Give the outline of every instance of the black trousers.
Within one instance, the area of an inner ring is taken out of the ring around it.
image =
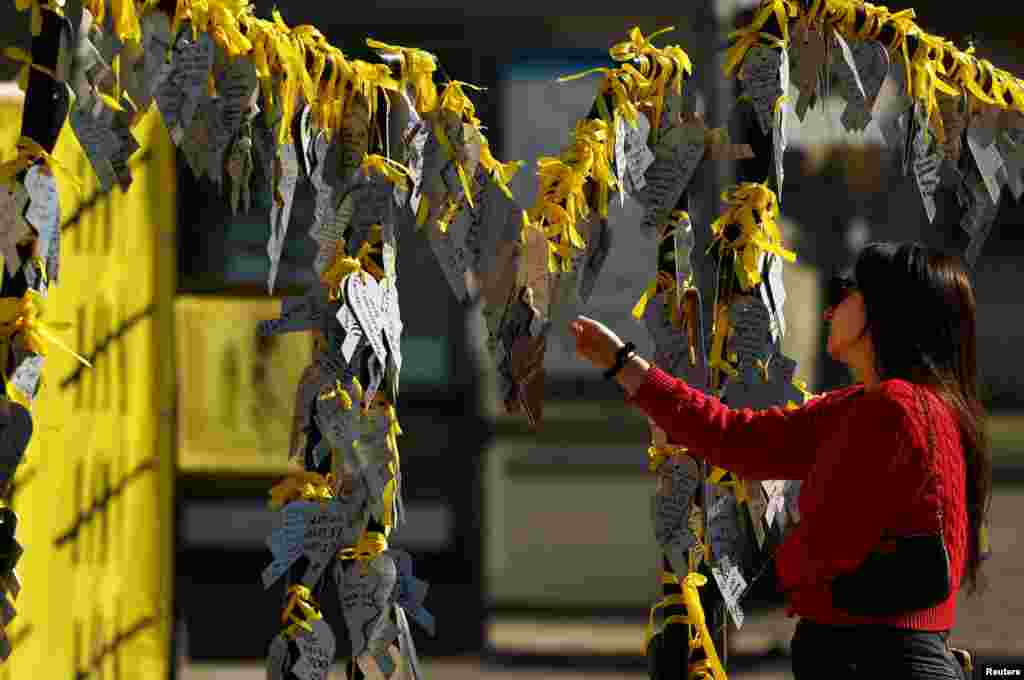
[[[819,624],[802,618],[798,623],[791,645],[793,672],[796,680],[844,680],[884,678],[894,680],[969,680],[947,645],[948,633],[909,630],[877,626],[860,626],[844,627]]]

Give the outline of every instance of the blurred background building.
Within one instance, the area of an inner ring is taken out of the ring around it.
[[[437,675],[479,677],[478,658],[494,665],[536,665],[550,679],[551,665],[643,675],[642,632],[648,608],[658,595],[660,558],[648,517],[652,480],[646,469],[647,423],[555,338],[548,355],[544,426],[534,434],[521,419],[495,415],[492,382],[478,356],[476,316],[455,302],[429,248],[418,236],[402,234],[398,262],[403,317],[402,450],[409,520],[394,542],[415,554],[418,574],[432,583],[428,606],[439,620],[437,640],[416,637],[422,651],[435,660],[461,656],[465,661],[437,667]],[[178,298],[174,301],[178,383],[177,650],[192,668],[183,678],[231,677],[223,664],[258,663],[277,628],[281,591],[264,592],[258,577],[269,556],[263,544],[274,516],[266,507],[267,490],[284,470],[294,384],[311,351],[306,336],[257,339],[255,321],[275,316],[276,304],[265,297],[267,196],[259,196],[253,213],[234,218],[212,185],[195,181],[183,160],[178,160]],[[586,115],[595,88],[592,79],[556,84],[555,78],[606,63],[607,50],[635,24],[645,33],[675,24],[662,40],[681,44],[693,59],[702,99],[713,125],[726,124],[735,92],[714,64],[726,31],[752,2],[690,2],[681,16],[516,16],[517,6],[449,2],[446,7],[392,0],[367,4],[281,2],[278,7],[288,24],[314,24],[350,57],[370,59],[365,37],[434,51],[450,77],[488,88],[471,94],[497,157],[528,162],[511,186],[520,203],[529,206],[537,189],[531,169],[537,156],[557,154],[575,120]],[[966,247],[953,194],[941,194],[935,224],[928,224],[912,179],[902,176],[873,124],[865,135],[846,135],[838,121],[841,105],[828,101],[791,126],[783,209],[787,242],[798,252],[798,265],[786,268],[790,329],[784,347],[816,392],[849,382],[844,370],[825,356],[819,283],[869,240],[914,240],[955,250]],[[1024,585],[1024,561],[1014,549],[1024,495],[1024,369],[1017,356],[1024,334],[1020,300],[1024,238],[1021,207],[1006,197],[976,273],[980,375],[990,409],[996,471],[991,594],[965,607],[954,640],[993,656],[1024,657],[1024,648],[1010,624],[1024,609],[1011,595]],[[647,351],[646,331],[628,315],[650,277],[649,248],[633,225],[641,211],[628,201],[611,215],[616,241],[588,312]],[[997,4],[975,7],[967,18],[957,4],[932,3],[919,8],[919,24],[962,45],[972,37],[980,54],[1013,73],[1024,74],[1024,52],[1016,17]],[[733,641],[735,664],[746,673],[778,668],[794,622],[783,617],[768,575],[753,596],[754,614]],[[306,234],[314,206],[308,187],[299,187],[279,277],[279,295],[297,294],[310,282],[314,245]],[[697,182],[695,222],[704,226],[714,217],[722,178],[702,177]],[[7,6],[0,24],[0,45],[27,45],[27,19]],[[272,3],[260,0],[256,13],[268,16]],[[7,63],[0,77],[10,79],[18,66]],[[234,611],[232,626],[224,627],[221,612]]]

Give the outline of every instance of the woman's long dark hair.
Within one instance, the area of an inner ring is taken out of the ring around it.
[[[866,316],[876,360],[876,371],[880,379],[902,379],[934,389],[958,416],[966,467],[966,500],[969,528],[969,542],[965,573],[971,595],[978,591],[982,555],[981,534],[988,513],[991,494],[991,459],[987,430],[987,415],[978,394],[976,343],[976,306],[972,287],[961,257],[930,249],[918,243],[871,243],[862,250],[855,265],[856,285],[864,297]]]

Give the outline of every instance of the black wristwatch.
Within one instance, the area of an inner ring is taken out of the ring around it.
[[[628,342],[616,352],[614,365],[604,373],[604,378],[609,380],[613,379],[618,372],[623,368],[625,364],[635,353],[636,347],[633,342]]]

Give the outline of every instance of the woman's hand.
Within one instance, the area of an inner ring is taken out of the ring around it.
[[[570,322],[569,329],[576,339],[576,350],[577,356],[588,361],[601,370],[607,370],[615,364],[615,355],[624,344],[617,335],[601,323],[583,316],[578,316],[575,321]]]

